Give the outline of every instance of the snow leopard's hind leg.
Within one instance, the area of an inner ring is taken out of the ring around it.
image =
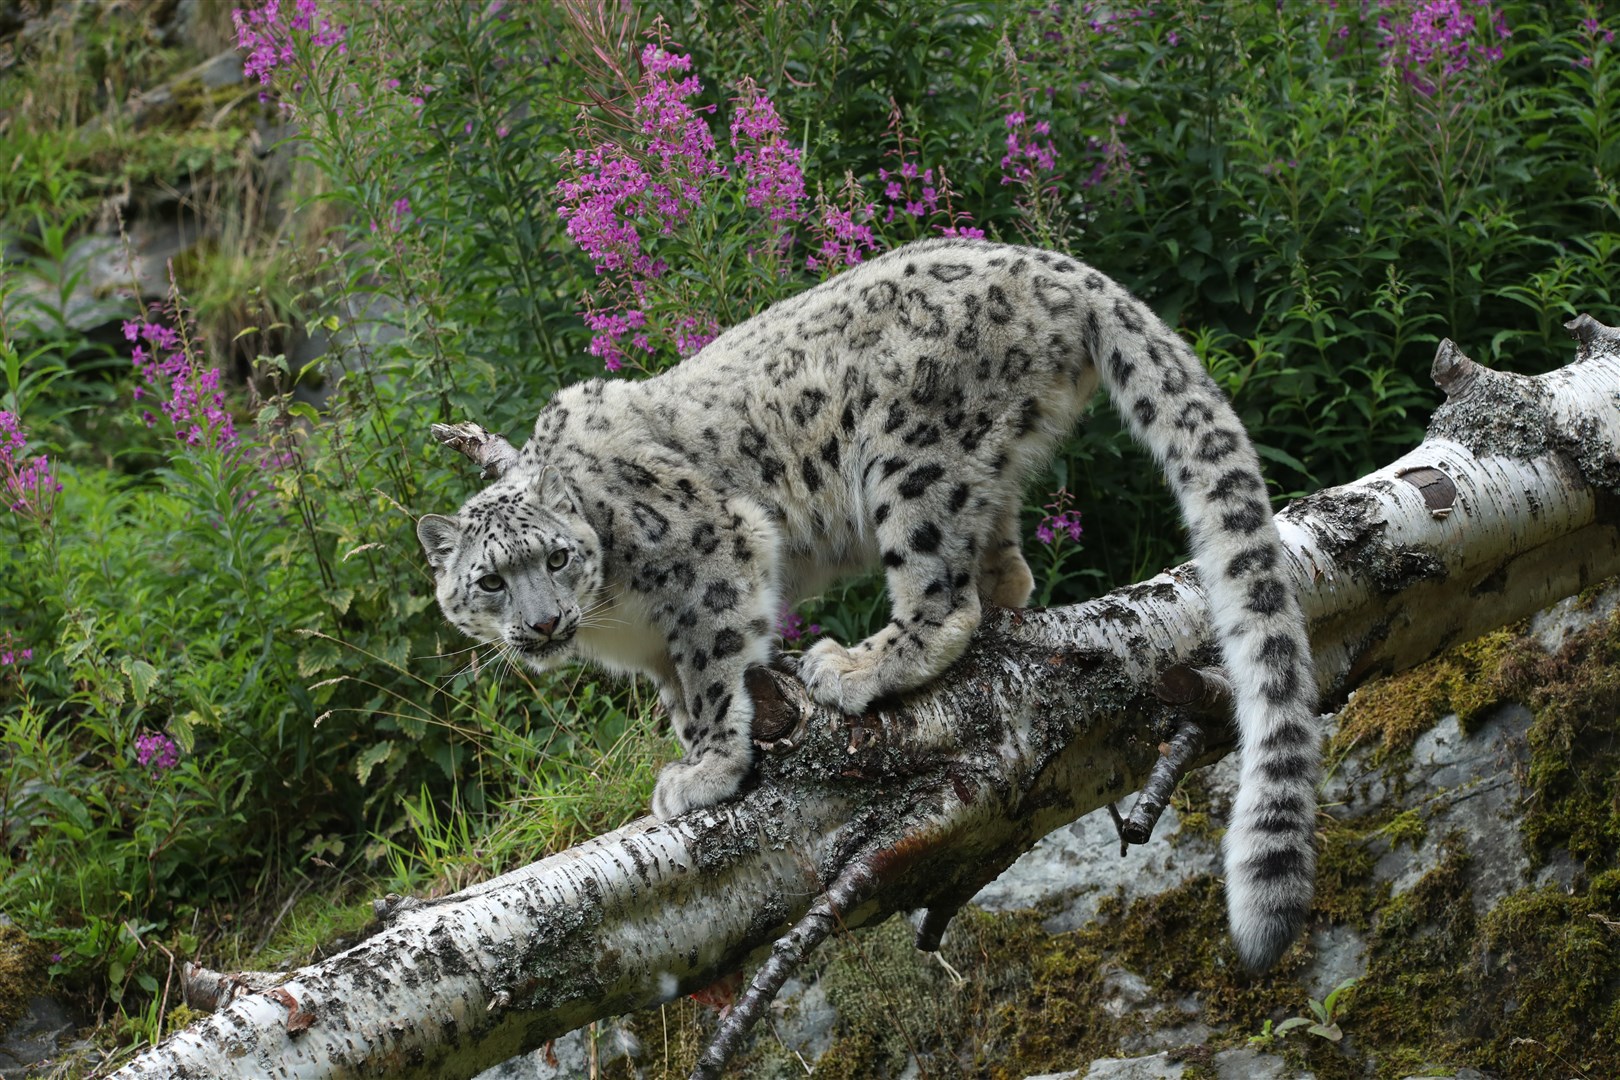
[[[984,551],[1000,537],[1000,522],[980,508],[977,522],[966,504],[971,492],[966,484],[950,482],[943,466],[926,460],[878,485],[874,528],[885,573],[892,620],[887,626],[851,648],[824,638],[800,661],[800,676],[815,699],[851,714],[863,712],[874,699],[912,689],[930,682],[964,652],[981,618],[981,591],[977,579]],[[1000,549],[997,566],[1009,565],[1004,550]]]
[[[1018,608],[1027,604],[1034,587],[1033,574],[1022,553],[1019,524],[1019,503],[1014,501],[1002,509],[996,526],[984,548],[980,560],[977,585],[980,596],[986,602],[1003,607]]]

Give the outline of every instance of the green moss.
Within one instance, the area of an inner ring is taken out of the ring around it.
[[[1612,873],[1581,897],[1556,888],[1528,889],[1503,899],[1483,919],[1476,919],[1468,882],[1469,857],[1460,837],[1451,837],[1440,865],[1383,910],[1372,942],[1370,963],[1343,1025],[1378,1062],[1378,1075],[1399,1075],[1432,1067],[1477,1067],[1493,1074],[1519,1077],[1620,1076],[1620,935],[1592,915],[1613,916],[1620,875]]]
[[[1184,838],[1195,837],[1211,842],[1218,842],[1225,830],[1214,811],[1214,801],[1205,770],[1197,770],[1182,779],[1171,801],[1180,818],[1180,828],[1166,838],[1173,844]]]
[[[1318,857],[1317,891],[1314,906],[1315,915],[1333,924],[1346,924],[1365,929],[1373,912],[1388,898],[1388,885],[1374,882],[1373,872],[1376,859],[1368,849],[1368,838],[1380,831],[1376,821],[1360,820],[1343,821],[1329,818],[1323,822]]]
[[[1511,699],[1519,659],[1537,647],[1515,629],[1505,629],[1482,636],[1408,672],[1364,686],[1342,711],[1333,747],[1340,752],[1354,745],[1377,739],[1376,762],[1410,747],[1419,735],[1448,713],[1456,713],[1465,732],[1489,710]]]
[[[1397,814],[1378,831],[1389,840],[1392,847],[1398,847],[1405,844],[1416,850],[1428,836],[1422,809],[1415,807]]]
[[[4,1032],[22,1016],[30,998],[43,989],[46,960],[43,949],[15,925],[0,925],[0,1034]]]
[[[1591,875],[1612,867],[1620,856],[1620,723],[1620,616],[1619,612],[1569,639],[1556,656],[1544,658],[1516,673],[1535,718],[1529,736],[1531,759],[1526,781],[1527,809],[1523,829],[1534,854],[1543,857],[1563,847]]]

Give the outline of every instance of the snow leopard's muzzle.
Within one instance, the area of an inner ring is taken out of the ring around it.
[[[521,624],[509,627],[504,634],[507,643],[526,660],[551,660],[564,652],[574,639],[580,622],[579,613],[575,611],[567,614],[555,613],[531,617]]]

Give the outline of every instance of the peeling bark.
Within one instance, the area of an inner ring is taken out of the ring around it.
[[[644,820],[443,900],[384,906],[384,929],[350,951],[283,977],[198,975],[224,1007],[120,1069],[116,1077],[466,1077],[591,1021],[691,993],[775,947],[696,1075],[716,1076],[750,1020],[833,924],[851,927],[926,908],[918,943],[935,946],[951,914],[1045,833],[1152,781],[1121,837],[1144,838],[1177,776],[1231,749],[1204,605],[1193,568],[1185,565],[1086,604],[1050,611],[990,611],[971,651],[934,685],[862,717],[838,717],[812,704],[789,676],[756,671],[750,681],[766,743],[758,785],[739,800],[664,823]],[[1582,346],[1576,363],[1536,379],[1491,372],[1443,342],[1433,374],[1448,396],[1417,450],[1360,481],[1297,501],[1278,520],[1311,625],[1319,685],[1331,706],[1368,678],[1409,667],[1620,571],[1620,334],[1583,316],[1569,325]],[[499,446],[474,439],[487,453],[481,464],[499,466]]]

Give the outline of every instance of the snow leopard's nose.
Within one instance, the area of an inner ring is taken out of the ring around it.
[[[529,622],[527,627],[536,633],[548,638],[554,633],[559,621],[559,616],[554,614],[543,620]]]

